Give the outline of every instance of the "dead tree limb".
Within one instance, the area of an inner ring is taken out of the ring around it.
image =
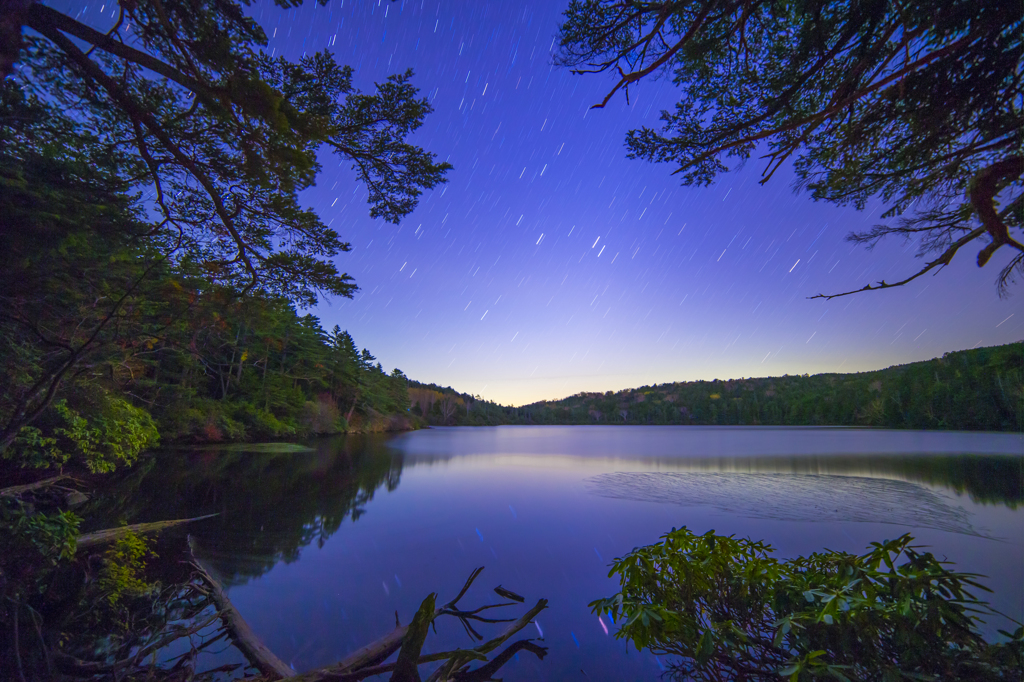
[[[455,679],[459,682],[463,682],[463,674],[466,681],[488,680],[490,675],[501,667],[519,651],[525,649],[534,653],[542,660],[546,654],[548,649],[534,644],[532,640],[519,640],[505,649],[501,654],[487,664],[467,673],[461,673]],[[323,670],[312,671],[291,679],[295,682],[359,682],[366,678],[394,671],[398,662],[389,663],[361,668],[355,672],[335,673]],[[417,666],[432,662],[447,660],[457,653],[464,652],[464,650],[454,650],[419,656]]]
[[[394,672],[391,678],[391,682],[421,682],[418,671],[419,659],[423,645],[429,632],[430,625],[436,616],[435,607],[436,593],[431,593],[421,604],[411,623],[395,664]]]
[[[466,617],[487,622],[509,622],[479,618],[475,614],[491,606],[465,611],[458,609],[457,605],[484,568],[480,567],[473,571],[456,597],[442,606],[435,608],[433,593],[424,601],[410,626],[399,626],[383,637],[355,651],[337,664],[307,672],[293,678],[294,682],[358,682],[368,677],[394,671],[398,676],[400,663],[404,663],[403,677],[391,678],[401,680],[420,679],[410,675],[411,663],[415,660],[415,667],[434,661],[447,661],[437,672],[471,675],[467,679],[485,679],[475,675],[479,670],[483,676],[499,668],[518,650],[525,648],[542,657],[547,649],[517,642],[489,663],[467,673],[459,669],[473,660],[487,661],[487,655],[531,622],[547,604],[547,600],[541,599],[534,608],[509,626],[497,637],[473,649],[460,649],[424,655],[420,655],[425,627],[440,615],[454,615],[465,623]],[[386,659],[399,650],[406,651],[406,639],[412,627],[418,633],[403,660],[403,653],[399,654],[399,661],[383,664]]]
[[[70,476],[62,475],[45,479],[28,484],[18,485],[7,487],[0,489],[0,496],[9,496],[16,497],[26,492],[51,486],[63,480],[70,479]]]
[[[518,641],[509,646],[489,662],[472,671],[456,674],[455,682],[486,682],[492,679],[493,675],[521,650],[526,650],[533,653],[542,661],[547,653],[547,648],[535,644],[531,639]]]
[[[294,677],[296,673],[289,665],[275,655],[258,637],[230,601],[219,581],[213,577],[212,569],[208,568],[196,554],[194,548],[195,543],[190,536],[189,544],[194,566],[211,591],[210,595],[226,628],[230,634],[235,645],[243,654],[260,672],[265,678],[271,680]]]
[[[515,622],[510,625],[497,637],[473,649],[454,652],[446,664],[442,665],[435,673],[428,678],[427,682],[444,682],[461,673],[461,667],[473,660],[486,660],[486,655],[498,647],[530,623],[547,605],[547,599],[540,599],[534,607]]]
[[[76,545],[78,549],[99,545],[115,541],[130,533],[142,534],[158,532],[164,529],[213,517],[218,514],[210,514],[191,518],[137,524],[102,530],[80,536]]]

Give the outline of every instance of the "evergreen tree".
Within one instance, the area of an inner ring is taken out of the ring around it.
[[[671,164],[684,185],[706,186],[728,169],[729,158],[742,162],[756,152],[766,159],[762,184],[792,158],[799,186],[809,189],[814,199],[863,208],[871,198],[881,199],[888,222],[849,236],[850,241],[872,245],[890,235],[918,241],[918,256],[934,255],[919,271],[895,283],[880,282],[857,291],[900,286],[945,265],[967,244],[984,244],[976,258],[983,267],[997,250],[1008,252],[997,279],[999,294],[1024,271],[1024,191],[1022,68],[1024,16],[1018,3],[959,0],[824,0],[768,2],[763,0],[663,0],[637,3],[630,0],[572,0],[560,28],[558,61],[579,73],[617,72],[617,81],[598,108],[647,77],[667,72],[681,91],[681,101],[661,115],[661,128],[632,129],[625,140],[630,158]]]
[[[70,379],[88,380],[99,366],[142,367],[166,373],[171,354],[183,374],[175,385],[180,390],[172,405],[191,391],[229,401],[245,390],[255,363],[262,363],[263,410],[273,402],[300,403],[321,381],[322,332],[313,317],[292,325],[270,345],[262,344],[255,327],[272,325],[265,315],[288,317],[289,301],[307,307],[321,294],[351,296],[357,287],[333,262],[350,245],[299,202],[298,193],[314,184],[320,166],[316,153],[325,147],[349,162],[369,191],[370,215],[396,222],[414,208],[421,192],[442,182],[449,165],[406,140],[432,109],[411,83],[411,71],[390,76],[369,95],[352,86],[353,71],[324,51],[293,62],[265,54],[266,34],[233,0],[119,2],[117,19],[109,26],[90,26],[39,2],[3,3],[0,24],[0,235],[0,350],[4,350],[0,394],[0,454],[52,405]],[[193,325],[178,323],[201,307]]]

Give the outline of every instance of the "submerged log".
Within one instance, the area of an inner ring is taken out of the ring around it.
[[[329,680],[358,680],[371,675],[393,670],[394,664],[378,666],[384,661],[401,648],[410,627],[396,624],[396,628],[391,632],[351,653],[338,663],[303,674],[298,678],[303,682],[319,682]],[[479,567],[473,571],[456,597],[446,604],[434,611],[431,621],[447,610],[454,609],[458,602],[465,594],[484,567]],[[372,667],[376,672],[365,674],[363,673]],[[441,660],[441,658],[428,658],[426,660]],[[420,662],[426,662],[421,657]]]
[[[59,475],[58,476],[40,480],[33,483],[20,485],[11,486],[0,489],[0,496],[19,496],[23,493],[51,486],[63,480],[71,479],[71,476]]]
[[[402,647],[409,629],[408,625],[400,625],[384,636],[358,649],[339,662],[328,666],[303,673],[295,678],[295,682],[356,682],[365,678],[394,670],[396,663],[379,665]],[[420,657],[417,664],[439,660],[447,657],[447,654]],[[436,609],[433,617],[440,615],[442,609]]]
[[[196,556],[194,539],[188,538],[194,566],[211,591],[211,597],[225,626],[230,634],[234,643],[251,664],[255,666],[266,679],[278,679],[295,677],[296,673],[289,665],[275,655],[259,638],[233,605],[220,583],[213,575],[213,570]]]
[[[78,549],[104,544],[115,541],[130,533],[143,534],[157,532],[172,527],[213,517],[218,514],[210,514],[191,518],[137,524],[102,530],[80,536],[77,542]]]

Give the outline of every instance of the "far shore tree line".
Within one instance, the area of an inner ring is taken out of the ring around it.
[[[1024,341],[1000,346],[946,353],[943,357],[869,372],[681,382],[673,382],[618,391],[580,393],[560,400],[543,401],[519,407],[508,407],[432,385],[433,399],[424,412],[431,423],[456,425],[555,424],[852,426],[896,428],[1002,431],[1024,430]],[[451,417],[445,417],[441,407],[446,399],[451,406]]]

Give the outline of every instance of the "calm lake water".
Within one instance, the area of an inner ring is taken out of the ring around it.
[[[958,569],[983,574],[994,606],[1019,620],[1024,616],[1024,527],[1022,479],[1024,448],[1021,435],[816,428],[584,426],[432,429],[389,437],[324,439],[305,454],[206,449],[163,454],[161,464],[135,471],[110,498],[108,517],[135,522],[219,512],[218,518],[192,525],[203,556],[223,575],[234,604],[271,649],[300,671],[331,663],[393,629],[397,614],[407,624],[425,595],[437,591],[442,602],[452,598],[475,567],[487,567],[460,605],[464,608],[501,601],[491,590],[499,584],[524,596],[528,605],[507,609],[516,618],[542,596],[551,604],[521,636],[539,637],[550,650],[543,662],[523,651],[498,674],[506,680],[656,680],[663,664],[650,653],[630,650],[602,625],[586,604],[618,590],[607,574],[610,561],[678,526],[766,540],[782,559],[827,548],[861,553],[869,542],[910,533],[937,555],[954,561]],[[429,636],[423,653],[473,645],[455,620],[443,618],[437,634]],[[502,626],[478,627],[486,636]],[[989,633],[1006,623],[988,624]]]

